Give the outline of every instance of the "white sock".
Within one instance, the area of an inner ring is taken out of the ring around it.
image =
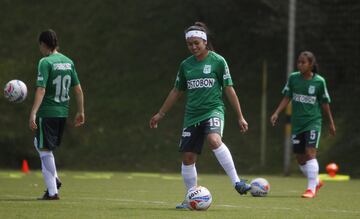
[[[312,192],[315,193],[315,189],[317,185],[319,169],[319,165],[318,164],[317,159],[311,159],[306,162],[307,175],[308,181],[308,189],[311,189]]]
[[[302,165],[299,165],[300,170],[301,170],[305,177],[307,177],[307,168],[306,164]],[[317,185],[319,182],[319,177],[317,177],[316,182]]]
[[[52,152],[47,152],[40,151],[40,155],[42,164],[42,171],[45,183],[48,189],[49,195],[52,196],[56,194],[58,194],[58,190],[57,190],[55,174],[56,173],[56,169],[54,157]]]
[[[235,183],[240,181],[239,177],[238,177],[232,157],[232,156],[229,150],[225,144],[223,143],[221,146],[214,150],[213,151],[217,159],[225,171],[226,173],[230,178],[233,185],[235,186]]]
[[[197,171],[195,165],[195,163],[191,165],[184,165],[184,163],[182,163],[181,172],[187,191],[191,188],[197,185]]]

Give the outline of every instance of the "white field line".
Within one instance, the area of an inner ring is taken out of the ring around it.
[[[78,199],[87,200],[96,200],[100,201],[103,200],[108,201],[129,202],[133,203],[152,204],[171,205],[170,203],[162,201],[152,201],[138,200],[128,199],[108,198],[104,198],[104,199],[93,197],[82,197]],[[258,209],[269,210],[290,211],[304,211],[304,209],[295,208],[279,207],[260,207],[248,206],[240,205],[242,206],[233,205],[220,204],[216,205],[211,205],[216,207],[235,208]],[[355,214],[360,214],[360,211],[349,210],[333,209],[318,209],[315,211],[330,212],[334,213]]]
[[[132,199],[110,198],[88,197],[78,197],[80,198],[70,199],[65,199],[66,202],[61,202],[61,200],[59,201],[63,204],[66,203],[70,201],[72,205],[73,204],[76,203],[76,200],[80,200],[80,202],[82,202],[81,200],[87,200],[100,201],[98,202],[105,201],[117,202],[130,203],[135,203],[153,205],[174,205],[175,207],[175,204],[167,202],[153,200],[155,201],[137,200]],[[304,211],[304,209],[297,208],[277,207],[266,207],[238,205],[218,204],[217,205],[213,205],[211,206],[228,208],[251,209],[270,210],[281,211]],[[317,212],[325,212],[343,214],[359,214],[360,216],[360,211],[354,210],[331,209],[316,209]],[[36,199],[36,197],[27,196],[11,195],[0,195],[0,199],[7,197],[5,198],[31,199]]]

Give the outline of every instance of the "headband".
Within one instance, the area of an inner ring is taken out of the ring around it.
[[[205,32],[203,31],[196,30],[192,30],[188,32],[185,35],[185,39],[187,39],[191,37],[197,37],[202,39],[206,41],[207,41],[207,36]]]

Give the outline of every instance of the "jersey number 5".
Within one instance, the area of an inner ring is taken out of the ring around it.
[[[62,102],[68,101],[70,99],[69,94],[69,90],[71,83],[71,79],[70,75],[66,75],[62,77],[63,76],[59,75],[53,81],[53,85],[54,83],[56,87],[54,101],[59,103]]]

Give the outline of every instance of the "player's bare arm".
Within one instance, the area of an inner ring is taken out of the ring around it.
[[[75,96],[77,104],[77,109],[78,109],[75,117],[74,122],[75,127],[78,127],[84,124],[85,122],[84,104],[84,101],[83,92],[80,84],[75,86],[74,87]]]
[[[328,103],[324,103],[323,105],[322,103],[322,107],[323,111],[328,118],[329,122],[329,130],[331,135],[335,136],[336,134],[336,128],[333,118],[331,111],[330,106]]]
[[[279,113],[281,113],[283,111],[290,101],[289,97],[284,97],[281,101],[279,105],[271,117],[270,122],[271,122],[274,127],[278,118]]]
[[[174,104],[183,94],[183,92],[178,90],[175,88],[173,88],[169,93],[165,101],[160,109],[151,119],[149,123],[151,129],[152,128],[157,128],[158,123],[165,115],[171,108]]]
[[[35,94],[35,96],[33,106],[30,115],[29,121],[29,125],[30,129],[34,131],[36,128],[37,130],[36,117],[36,113],[37,113],[42,101],[45,94],[45,88],[41,87],[37,87]]]
[[[241,110],[240,102],[233,87],[234,86],[227,86],[224,88],[226,96],[236,113],[241,132],[246,132],[248,129],[248,124],[244,118],[244,117]]]

